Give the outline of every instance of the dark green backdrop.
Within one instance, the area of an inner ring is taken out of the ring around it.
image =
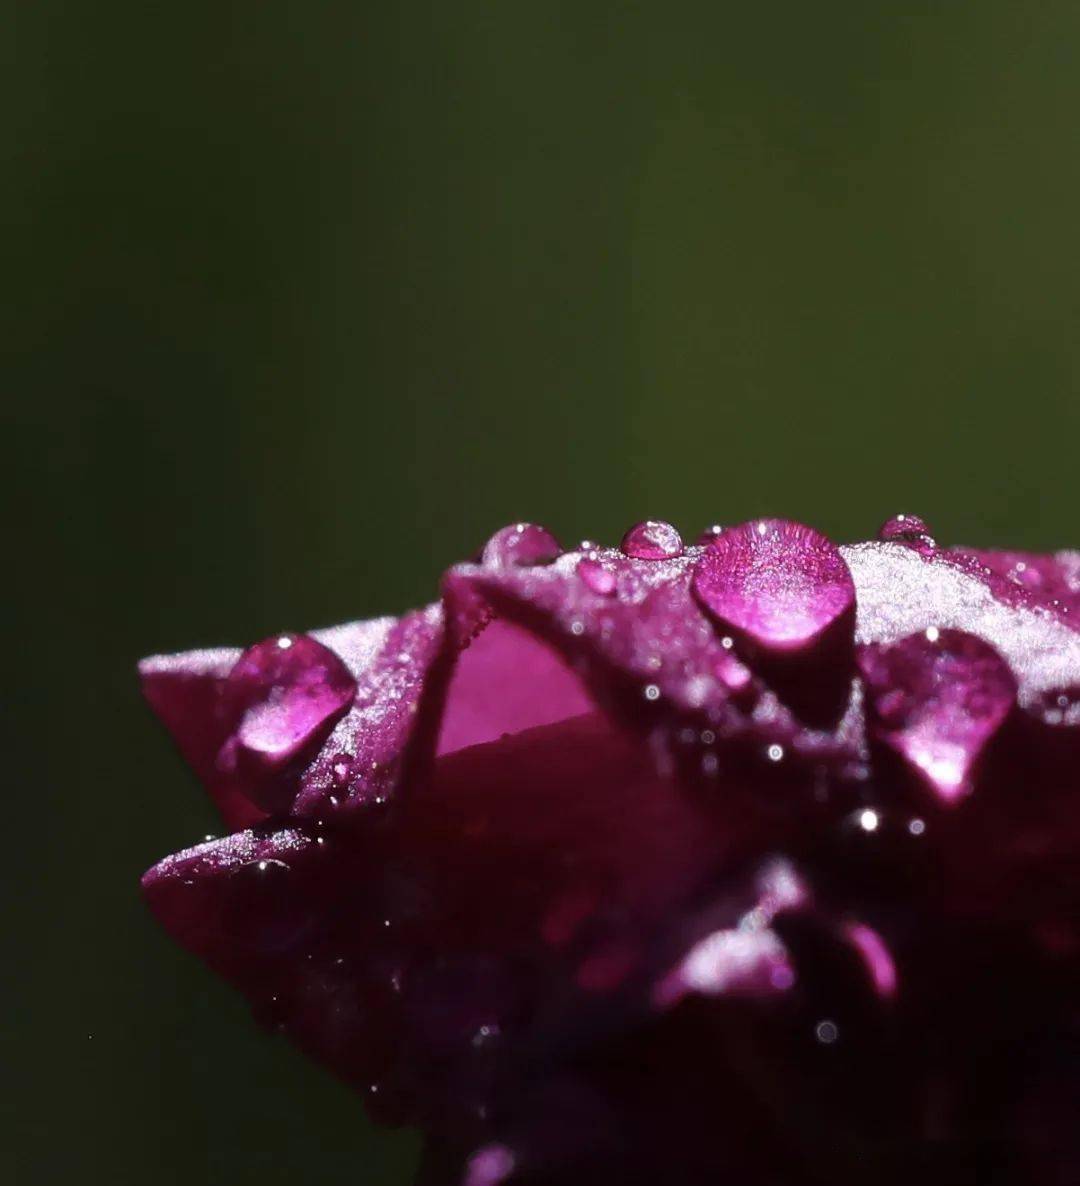
[[[871,532],[888,512],[917,510],[948,540],[1044,547],[1077,541],[1080,347],[1080,8],[1074,0],[730,3],[471,0],[389,4],[16,0],[3,19],[4,400],[4,469],[15,491],[6,535],[8,744],[1,1063],[8,1082],[0,1166],[16,1184],[402,1183],[416,1154],[410,1136],[373,1133],[350,1095],[250,1024],[242,1005],[154,930],[136,898],[137,874],[154,859],[215,829],[214,816],[138,701],[131,666],[140,653],[231,640],[405,607],[431,597],[439,571],[514,517],[544,520],[565,537],[614,540],[633,518],[667,516],[687,530],[762,513],[793,514],[843,538]]]

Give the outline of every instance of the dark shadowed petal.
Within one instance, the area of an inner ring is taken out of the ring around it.
[[[876,734],[911,765],[940,800],[949,804],[969,793],[974,766],[1013,708],[1017,685],[1007,664],[991,646],[971,634],[933,627],[889,645],[862,647],[857,660],[867,687],[868,704],[874,716]]]
[[[506,1057],[516,1062],[529,1047],[542,1056],[557,1035],[568,1041],[592,1012],[603,1027],[632,1009],[648,1011],[657,946],[671,921],[738,855],[754,848],[752,821],[706,819],[670,781],[656,776],[643,743],[614,728],[601,714],[591,713],[456,751],[438,760],[431,782],[414,787],[388,819],[365,828],[306,825],[238,834],[167,858],[144,877],[145,899],[171,934],[244,992],[259,1017],[288,1033],[303,1048],[357,1085],[376,1084],[432,1125],[459,1123],[443,1115],[448,1099],[488,1098]],[[614,997],[624,1002],[613,1012],[601,1003]]]

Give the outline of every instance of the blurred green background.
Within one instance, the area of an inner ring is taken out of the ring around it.
[[[143,867],[217,827],[210,809],[139,702],[131,667],[138,655],[391,611],[428,600],[443,567],[519,516],[546,522],[565,538],[614,540],[637,517],[667,516],[691,534],[706,523],[783,512],[850,539],[902,508],[924,514],[943,540],[1042,548],[1076,542],[1080,440],[1080,9],[1075,0],[887,3],[487,2],[368,4],[21,0],[5,7],[4,58],[4,470],[13,488],[7,536],[9,761],[4,862],[7,940],[0,1053],[7,1082],[0,1169],[10,1183],[404,1183],[416,1156],[410,1135],[373,1132],[352,1096],[250,1023],[243,1005],[154,930],[135,896]]]

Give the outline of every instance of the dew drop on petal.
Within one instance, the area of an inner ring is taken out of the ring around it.
[[[876,645],[863,648],[858,657],[876,735],[901,756],[940,800],[949,804],[968,794],[973,767],[1010,712],[1016,697],[1016,683],[1010,668],[994,648],[981,639],[961,631],[936,628],[910,635],[891,645]]]
[[[634,525],[626,533],[621,541],[620,548],[622,552],[633,559],[646,560],[660,560],[676,558],[683,553],[683,542],[679,533],[672,524],[662,521],[647,520]]]
[[[857,821],[860,828],[866,832],[875,832],[880,825],[880,817],[877,811],[867,808],[858,813]]]
[[[231,734],[222,751],[222,766],[247,779],[258,782],[258,775],[271,773],[288,765],[328,732],[353,701],[357,684],[342,660],[330,649],[307,635],[282,635],[260,642],[243,653],[230,672],[222,692],[221,713],[231,724]]]
[[[898,514],[884,522],[878,530],[878,539],[883,542],[891,542],[904,544],[924,553],[932,552],[936,547],[936,542],[927,524],[920,517],[909,514]]]
[[[606,567],[599,561],[586,556],[578,562],[577,573],[582,581],[590,591],[600,596],[611,596],[616,592],[617,580],[615,573]]]
[[[531,523],[516,523],[501,529],[490,538],[484,547],[480,562],[486,566],[499,568],[514,567],[530,567],[549,564],[562,554],[562,548],[555,536],[545,528]]]
[[[818,1022],[815,1028],[815,1036],[817,1041],[825,1045],[830,1045],[836,1042],[839,1036],[839,1030],[835,1022],[825,1019]]]
[[[726,530],[701,556],[694,572],[694,589],[699,599],[720,623],[771,652],[798,652],[819,640],[835,623],[846,622],[853,633],[854,625],[855,588],[849,571],[838,549],[823,535],[806,526],[782,520],[760,520]]]

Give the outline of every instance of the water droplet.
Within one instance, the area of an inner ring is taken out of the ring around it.
[[[1016,682],[1008,665],[988,643],[963,631],[940,629],[932,639],[927,631],[913,634],[893,644],[863,647],[858,656],[874,731],[878,738],[902,757],[941,801],[954,802],[969,792],[975,764],[1012,709],[1016,694]]]
[[[683,551],[683,542],[679,533],[673,525],[663,521],[647,520],[634,525],[625,534],[620,545],[622,552],[633,559],[646,560],[659,560],[670,559],[680,556]]]
[[[219,755],[217,768],[237,781],[238,788],[265,809],[276,810],[290,805],[295,788],[276,776],[319,743],[352,703],[356,690],[356,682],[339,656],[309,635],[274,636],[245,650],[231,671],[222,690],[222,716],[232,727]],[[286,636],[290,644],[286,648],[281,645]]]
[[[499,568],[540,566],[551,563],[562,554],[561,545],[551,532],[540,526],[528,523],[517,523],[501,529],[489,539],[482,552],[481,561],[486,566]]]
[[[815,1028],[815,1036],[818,1042],[826,1045],[830,1045],[836,1042],[839,1036],[839,1030],[837,1025],[831,1020],[826,1019],[818,1022]]]
[[[1044,724],[1055,728],[1062,727],[1070,729],[1080,726],[1080,685],[1064,688],[1052,689],[1042,693],[1027,704],[1027,711]]]
[[[855,590],[851,575],[838,549],[826,537],[806,526],[782,520],[762,520],[726,530],[711,546],[703,551],[694,571],[694,590],[700,601],[721,623],[774,654],[791,654],[812,647],[835,627],[850,638],[854,630]]]
[[[611,596],[616,592],[617,582],[616,574],[594,558],[586,557],[580,560],[577,566],[577,574],[590,591],[600,596]]]
[[[723,526],[716,524],[712,524],[700,533],[695,542],[699,546],[708,546],[717,540],[722,534],[724,530]]]
[[[908,824],[908,830],[911,835],[916,836],[921,836],[925,831],[926,825],[923,819],[917,817],[910,820]]]
[[[910,546],[922,553],[928,553],[936,549],[936,543],[926,523],[918,516],[907,514],[898,514],[883,523],[878,532],[878,539],[884,542],[894,542]]]
[[[498,1025],[493,1023],[480,1025],[472,1037],[472,1045],[478,1048],[485,1045],[499,1037],[501,1031]]]
[[[766,755],[769,760],[774,763],[780,762],[784,756],[784,750],[782,746],[778,744],[770,744],[766,751]]]
[[[877,811],[867,808],[858,813],[858,823],[860,828],[864,831],[870,833],[875,832],[880,825],[880,817]]]
[[[660,696],[660,688],[655,684],[649,684],[645,686],[643,694],[647,700],[652,702],[658,700]]]

